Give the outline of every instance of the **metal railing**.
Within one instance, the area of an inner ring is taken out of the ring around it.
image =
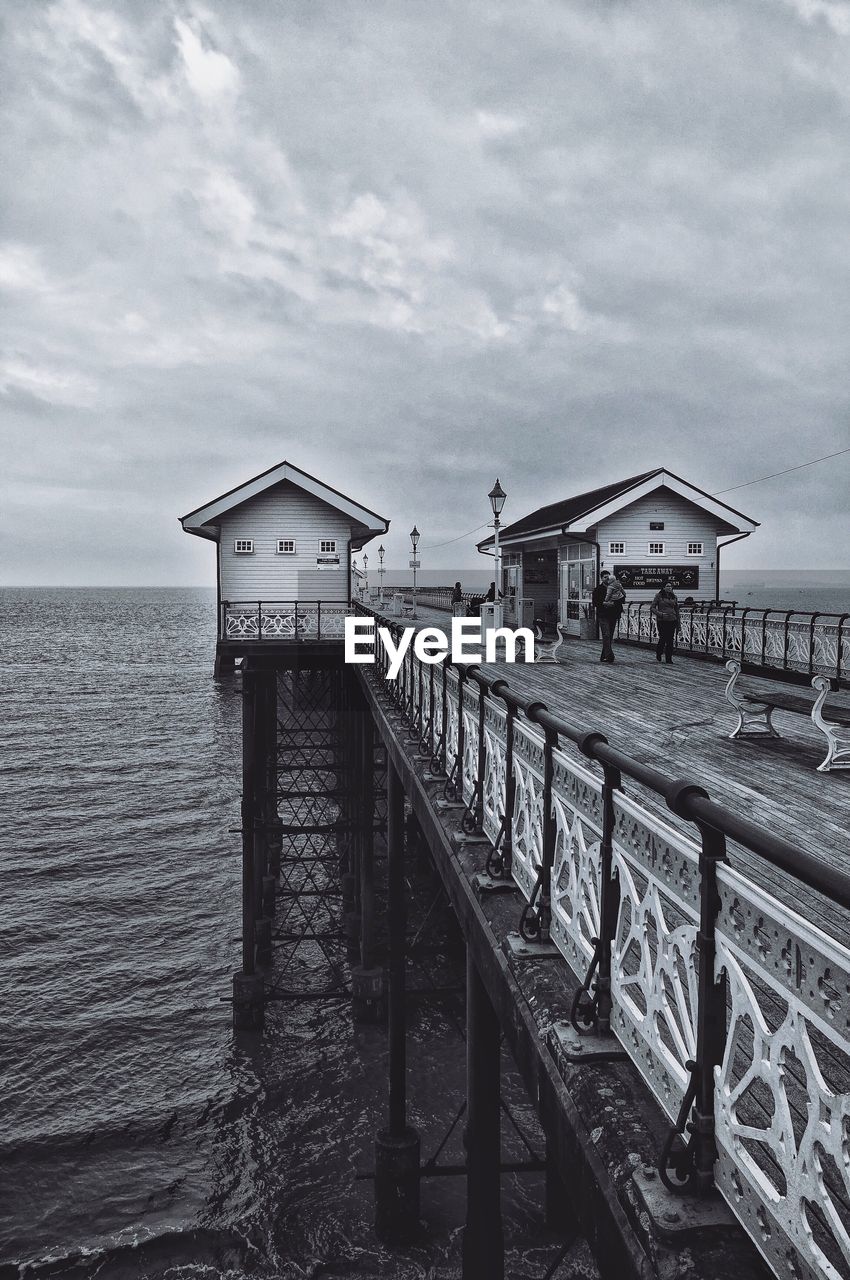
[[[697,781],[671,777],[610,744],[604,734],[574,726],[479,667],[423,666],[409,649],[396,681],[386,683],[387,655],[379,648],[372,672],[396,703],[433,772],[445,774],[445,798],[464,804],[463,829],[489,838],[488,871],[514,880],[526,898],[518,926],[526,940],[552,940],[581,982],[571,1011],[575,1030],[616,1035],[672,1122],[658,1164],[668,1189],[703,1195],[717,1187],[778,1277],[850,1277],[850,949],[797,909],[761,888],[729,860],[729,840],[848,911],[850,907],[850,874],[715,803]],[[626,778],[663,800],[669,810],[693,829],[686,835],[622,789]],[[576,746],[581,762],[563,748]],[[398,636],[398,624],[382,619]]]
[[[452,605],[453,587],[429,587],[427,588],[418,588],[416,595],[417,603],[421,606],[448,612],[452,612]],[[461,598],[471,616],[477,615],[480,604],[484,602],[486,593],[477,593],[463,592]],[[395,588],[407,597],[412,598],[412,592],[410,588]]]
[[[714,656],[721,659],[736,658],[746,665],[809,675],[824,674],[845,684],[850,678],[850,614],[805,613],[791,610],[738,608],[734,606],[695,607],[680,607],[681,630],[676,643],[681,651]],[[620,618],[618,635],[621,640],[648,645],[655,642],[650,602],[628,603]]]
[[[293,641],[343,639],[344,619],[352,614],[353,608],[351,604],[300,600],[296,601],[223,601],[221,605],[219,639],[244,641],[283,640]]]

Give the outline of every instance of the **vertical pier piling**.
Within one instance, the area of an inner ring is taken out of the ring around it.
[[[467,948],[467,1213],[463,1239],[463,1280],[504,1280],[504,1244],[501,1213],[500,1180],[501,1145],[500,1114],[500,1031],[499,1020],[477,968],[472,951]]]
[[[416,1130],[407,1125],[406,1098],[406,936],[407,911],[405,886],[404,795],[402,782],[395,767],[387,762],[388,941],[388,1057],[389,1071],[388,1128],[378,1134],[375,1146],[375,1226],[380,1237],[389,1242],[407,1242],[414,1238],[419,1226],[420,1186],[420,1141]]]

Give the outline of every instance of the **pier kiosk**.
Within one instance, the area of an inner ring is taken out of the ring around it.
[[[243,656],[257,640],[280,641],[284,647],[293,640],[306,641],[321,645],[328,641],[340,642],[352,592],[351,556],[373,538],[387,533],[390,521],[285,460],[180,518],[184,531],[216,544],[217,618],[216,674],[232,668],[237,657]]]
[[[552,630],[558,622],[572,635],[591,639],[597,631],[590,595],[603,568],[620,576],[630,601],[651,600],[668,577],[679,595],[707,601],[719,598],[720,555],[723,545],[751,534],[758,523],[665,468],[657,468],[544,506],[506,527],[501,533],[503,593],[533,601],[534,619]],[[491,553],[493,536],[478,544],[479,552]]]

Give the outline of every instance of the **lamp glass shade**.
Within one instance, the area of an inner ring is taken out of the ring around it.
[[[415,525],[411,531],[410,536],[411,542],[415,550],[418,544],[419,539],[421,535]]]
[[[494,516],[499,517],[502,511],[507,495],[501,486],[498,477],[493,488],[488,495],[490,500]]]

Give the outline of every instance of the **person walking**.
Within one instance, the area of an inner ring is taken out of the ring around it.
[[[651,613],[655,618],[658,635],[658,641],[655,652],[657,662],[661,663],[663,654],[667,664],[671,664],[676,633],[680,630],[680,615],[679,604],[670,579],[665,579],[651,606]]]
[[[621,613],[625,599],[625,592],[616,577],[612,577],[608,571],[603,571],[598,585],[592,593],[592,602],[596,609],[602,640],[602,649],[599,662],[613,663],[615,659],[613,648],[613,635]]]
[[[451,600],[452,605],[462,603],[463,599],[462,588],[460,580],[455,582]]]

